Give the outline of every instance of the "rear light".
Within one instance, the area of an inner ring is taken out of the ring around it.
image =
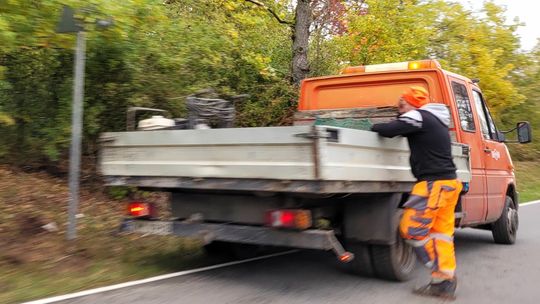
[[[266,225],[272,227],[279,228],[300,229],[302,230],[310,228],[312,225],[312,219],[310,210],[292,209],[284,209],[282,210],[276,210],[268,211],[266,215]]]
[[[154,204],[150,203],[138,202],[132,202],[128,204],[128,215],[133,217],[144,218],[155,218],[157,215],[156,209]]]

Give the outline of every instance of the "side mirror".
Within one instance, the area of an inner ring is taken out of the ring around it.
[[[530,143],[532,140],[532,134],[531,127],[529,122],[518,122],[516,128],[517,128],[518,138],[519,143]]]

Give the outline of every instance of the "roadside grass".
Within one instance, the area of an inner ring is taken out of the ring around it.
[[[515,171],[517,178],[517,187],[520,194],[520,202],[527,202],[535,200],[540,200],[540,162],[515,162]]]
[[[82,257],[79,253],[72,254],[59,261],[33,262],[21,265],[0,265],[1,280],[0,303],[15,303],[74,292],[148,277],[211,264],[218,261],[211,262],[200,250],[198,245],[176,239],[172,240],[150,237],[138,240],[130,240],[126,236],[121,238],[108,241],[121,243],[119,252],[114,256],[106,257],[107,249],[103,246],[96,246],[94,251],[101,255]],[[147,248],[142,249],[138,246],[134,246],[133,242],[145,244]]]
[[[25,173],[0,165],[0,303],[15,303],[74,292],[148,277],[223,262],[224,259],[210,258],[205,255],[198,241],[174,237],[133,235],[118,233],[118,228],[125,210],[124,201],[111,199],[99,189],[90,189],[84,186],[81,192],[80,213],[77,224],[78,236],[76,241],[69,242],[64,239],[67,225],[67,205],[68,191],[65,181],[42,173]],[[151,200],[157,202],[163,214],[167,214],[167,204],[168,196],[164,194],[157,194]],[[52,223],[58,228],[51,231],[43,229],[43,225]]]

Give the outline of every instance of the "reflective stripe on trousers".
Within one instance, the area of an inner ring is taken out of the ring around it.
[[[455,217],[454,212],[462,187],[462,183],[458,180],[452,180],[424,181],[416,183],[407,201],[404,205],[405,209],[400,224],[400,232],[402,236],[408,243],[412,245],[416,253],[418,259],[425,265],[432,269],[432,276],[435,278],[451,278],[454,276],[456,265],[453,240]]]

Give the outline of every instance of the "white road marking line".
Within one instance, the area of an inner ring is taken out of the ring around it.
[[[539,204],[540,202],[540,200],[534,200],[536,201],[531,201],[519,204],[520,208],[522,206],[526,206],[530,205]]]
[[[213,265],[195,269],[188,270],[162,275],[149,278],[112,285],[88,290],[78,292],[64,295],[47,298],[23,303],[21,304],[44,304],[56,302],[85,296],[114,290],[153,282],[200,272],[246,263],[294,253],[300,250],[289,250],[289,251],[272,254],[253,258]]]

